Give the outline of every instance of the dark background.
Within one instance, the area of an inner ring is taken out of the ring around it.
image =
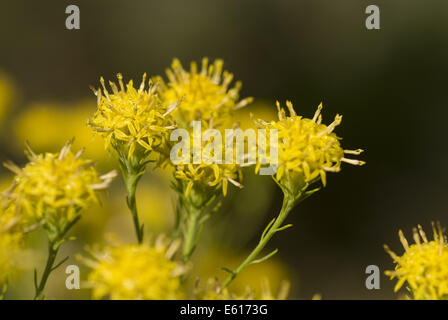
[[[0,2],[0,68],[13,77],[22,94],[16,113],[30,101],[44,99],[74,100],[85,97],[93,100],[88,85],[97,85],[99,76],[111,79],[119,71],[129,78],[140,78],[142,73],[161,74],[175,56],[185,63],[205,56],[225,59],[225,69],[231,70],[243,83],[242,95],[271,102],[291,99],[298,113],[310,117],[320,102],[324,102],[324,120],[328,124],[337,112],[343,114],[343,124],[336,130],[345,148],[362,148],[366,151],[362,157],[368,164],[361,168],[346,165],[340,174],[329,174],[327,187],[295,209],[289,220],[295,226],[274,239],[270,246],[280,248],[280,255],[298,276],[291,298],[309,298],[316,292],[322,293],[324,299],[362,299],[395,298],[392,282],[382,275],[381,290],[368,291],[364,286],[366,265],[377,264],[382,272],[393,266],[382,246],[385,242],[401,254],[397,231],[401,227],[411,239],[411,228],[420,222],[429,234],[431,220],[448,226],[446,123],[448,100],[446,75],[448,70],[448,2],[441,0],[422,1],[394,0],[389,1],[329,0],[296,1],[281,0],[119,1],[32,1],[17,0]],[[77,3],[81,12],[81,30],[65,30],[65,6]],[[371,4],[379,5],[381,12],[381,30],[367,30],[365,8]],[[273,187],[276,199],[266,211],[262,225],[280,208],[281,193]],[[0,147],[1,161],[12,156],[6,131]],[[246,249],[254,244],[259,235],[255,234]]]

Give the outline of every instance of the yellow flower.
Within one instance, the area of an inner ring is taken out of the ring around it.
[[[138,245],[108,245],[100,249],[90,250],[93,259],[81,258],[87,265],[93,269],[88,276],[88,285],[93,288],[92,297],[96,299],[109,298],[115,300],[130,299],[135,300],[180,299],[184,296],[182,290],[180,276],[186,272],[185,266],[178,262],[172,260],[172,257],[176,251],[180,243],[176,241],[168,245],[163,237],[158,237],[153,246],[145,243]]]
[[[0,122],[2,122],[5,116],[8,112],[14,97],[14,88],[11,82],[8,77],[4,74],[0,72]]]
[[[313,118],[309,119],[296,115],[291,102],[287,100],[286,104],[290,115],[287,116],[285,110],[280,107],[280,103],[277,100],[277,105],[279,121],[266,122],[261,120],[256,121],[259,127],[267,130],[267,145],[270,145],[270,130],[278,130],[278,169],[276,175],[278,181],[287,175],[286,179],[296,176],[301,178],[304,182],[310,183],[320,179],[325,187],[326,183],[326,172],[339,172],[341,168],[341,162],[346,162],[355,165],[364,165],[363,161],[344,158],[344,153],[358,155],[364,150],[343,150],[339,142],[340,138],[333,131],[341,122],[343,116],[337,115],[332,123],[328,126],[321,123],[322,119],[321,112],[322,104],[320,104]],[[259,170],[262,161],[268,161],[267,157],[264,159],[259,159],[256,170]]]
[[[178,59],[174,59],[172,63],[171,68],[166,70],[166,74],[169,80],[167,85],[161,77],[157,77],[156,80],[160,85],[158,91],[160,92],[161,98],[166,104],[172,104],[183,99],[175,113],[176,120],[180,126],[186,128],[194,120],[200,120],[207,122],[214,119],[220,122],[224,121],[229,118],[233,110],[243,107],[252,101],[252,98],[248,98],[238,101],[241,87],[241,82],[237,82],[233,87],[228,88],[233,79],[233,74],[223,70],[223,61],[218,59],[210,65],[207,58],[203,58],[200,72],[196,62],[191,62],[190,71],[185,70]]]
[[[15,200],[16,206],[28,217],[39,220],[47,216],[63,217],[70,220],[74,218],[80,209],[84,209],[92,203],[98,202],[98,191],[106,188],[117,173],[112,171],[100,177],[93,166],[94,162],[81,158],[83,149],[74,155],[71,151],[71,140],[57,153],[48,153],[36,155],[28,146],[27,153],[30,162],[22,169],[10,162],[5,164],[8,168],[16,174],[11,190],[5,194],[11,199]]]
[[[14,124],[14,135],[17,141],[17,145],[21,145],[24,141],[28,141],[36,152],[41,152],[57,150],[69,139],[76,135],[73,147],[77,147],[86,146],[85,155],[97,160],[101,160],[100,165],[104,162],[110,167],[111,157],[103,150],[104,143],[99,136],[93,136],[92,131],[86,124],[85,120],[91,113],[92,108],[96,106],[94,101],[80,101],[73,104],[50,102],[38,102],[31,105],[18,115]]]
[[[222,288],[221,284],[219,280],[215,278],[209,278],[206,283],[205,287],[200,287],[199,281],[196,282],[196,286],[194,291],[196,299],[203,300],[247,300],[253,298],[253,293],[250,287],[247,286],[245,292],[242,294],[237,294],[228,290],[228,288]]]
[[[429,241],[420,225],[418,225],[418,230],[414,227],[413,232],[414,244],[409,245],[401,230],[399,232],[400,240],[405,250],[402,256],[398,256],[385,245],[385,249],[393,259],[396,264],[395,271],[386,271],[386,275],[390,276],[391,279],[395,278],[399,279],[394,289],[397,291],[406,283],[414,299],[448,300],[448,247],[446,239],[439,224],[437,229],[433,226],[434,240]]]
[[[244,292],[241,294],[236,294],[235,292],[231,292],[228,288],[222,288],[221,284],[219,280],[215,278],[209,278],[204,288],[200,288],[197,281],[195,291],[196,298],[203,300],[249,300],[253,299],[268,300],[286,300],[289,290],[289,282],[284,281],[282,282],[278,293],[274,296],[271,290],[268,278],[263,278],[261,282],[261,286],[262,288],[261,292],[258,292],[250,287],[251,286],[246,286]]]
[[[23,247],[23,233],[20,227],[21,223],[13,205],[9,204],[0,204],[0,285],[5,284],[18,267],[20,257],[20,253]]]
[[[166,141],[168,130],[173,128],[173,124],[168,114],[177,106],[177,100],[171,105],[162,104],[156,93],[156,88],[150,81],[148,89],[145,89],[146,74],[143,75],[143,79],[139,88],[135,90],[132,79],[124,86],[121,74],[118,74],[119,88],[111,81],[112,94],[107,91],[103,78],[100,79],[103,89],[96,90],[97,102],[98,107],[93,117],[89,120],[89,124],[95,131],[100,133],[105,138],[106,148],[114,147],[119,153],[123,146],[127,156],[129,159],[136,150],[146,153],[161,145]]]
[[[267,299],[269,295],[275,298],[286,298],[285,293],[290,285],[283,280],[286,279],[292,279],[293,275],[286,264],[279,259],[274,257],[261,263],[253,264],[250,271],[240,273],[230,285],[225,288],[231,290],[230,293],[247,293],[247,286],[251,289],[251,296],[255,299]],[[200,250],[195,260],[196,273],[193,276],[201,275],[204,279],[211,278],[216,275],[220,277],[227,274],[224,270],[220,274],[216,274],[216,270],[220,270],[224,266],[235,265],[245,258],[246,254],[238,254],[229,248],[219,247],[211,247],[204,250]],[[277,292],[277,295],[272,294],[272,291]],[[216,281],[220,286],[220,282]],[[266,278],[268,275],[269,281]],[[292,282],[295,283],[294,278]]]
[[[195,186],[197,191],[202,190],[206,191],[212,189],[216,190],[221,189],[224,196],[227,196],[228,184],[229,182],[240,188],[243,186],[239,182],[242,178],[241,168],[234,164],[191,164],[179,165],[176,168],[175,175],[176,179],[186,183],[185,194],[188,197]]]
[[[237,187],[242,188],[241,182],[243,177],[242,174],[241,165],[236,163],[236,157],[234,151],[233,159],[233,163],[226,164],[224,159],[220,159],[222,163],[220,163],[214,159],[214,150],[212,146],[213,143],[209,140],[207,141],[201,140],[201,162],[197,164],[191,162],[188,164],[179,164],[175,166],[174,177],[179,181],[185,184],[185,195],[188,197],[194,188],[194,193],[203,193],[207,194],[221,189],[224,196],[227,196],[228,186],[229,182]],[[222,144],[221,149],[222,158],[225,158],[225,146]],[[190,148],[190,160],[194,158],[194,148]],[[193,145],[193,135],[190,135],[191,145]],[[206,150],[211,152],[202,152]],[[235,143],[232,147],[235,148]]]

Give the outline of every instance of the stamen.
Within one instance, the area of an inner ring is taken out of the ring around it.
[[[407,251],[409,250],[409,246],[407,240],[404,235],[402,231],[403,230],[399,230],[399,235],[400,241],[402,244],[406,252]]]
[[[352,159],[348,159],[343,157],[342,159],[341,157],[341,161],[347,163],[354,165],[356,165],[361,166],[365,164],[366,162],[359,160]]]
[[[316,122],[318,119],[321,113],[321,111],[323,107],[322,102],[321,102],[318,107],[312,119],[313,122]]]
[[[344,150],[344,153],[347,154],[355,155],[359,155],[363,152],[365,151],[362,149],[357,149],[355,150]]]

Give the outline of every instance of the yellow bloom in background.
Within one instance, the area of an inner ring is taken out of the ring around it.
[[[258,129],[257,124],[253,120],[253,114],[257,115],[257,118],[262,119],[266,121],[271,121],[277,119],[277,112],[272,107],[272,101],[261,101],[257,99],[254,103],[251,104],[244,108],[238,109],[235,113],[233,118],[237,123],[239,128],[243,130],[250,128],[254,129]]]
[[[138,245],[108,245],[102,248],[93,249],[89,252],[93,259],[80,257],[92,270],[87,279],[87,285],[93,289],[92,294],[93,299],[109,298],[115,300],[129,299],[133,300],[182,299],[184,295],[181,285],[180,276],[184,274],[186,270],[185,266],[178,262],[171,260],[180,244],[178,241],[168,244],[163,237],[158,237],[153,245],[145,243]]]
[[[5,202],[6,203],[0,203],[0,287],[9,281],[7,280],[14,274],[18,267],[20,258],[20,253],[22,252],[23,244],[23,234],[21,226],[22,224],[15,210],[15,206]]]
[[[168,131],[173,128],[173,123],[170,119],[169,113],[177,106],[177,100],[170,105],[161,102],[156,93],[156,88],[150,81],[147,90],[145,87],[146,74],[145,73],[139,88],[135,90],[132,79],[124,86],[122,75],[118,73],[119,88],[115,83],[111,82],[112,94],[107,91],[103,78],[100,79],[103,88],[95,91],[97,98],[97,110],[94,115],[89,121],[89,125],[97,132],[101,134],[105,139],[106,148],[113,148],[118,151],[124,149],[128,158],[132,156],[137,149],[143,152],[148,152],[161,145],[166,141]]]
[[[29,163],[22,169],[10,162],[5,164],[8,168],[16,174],[12,188],[6,195],[15,202],[18,209],[23,211],[26,216],[38,220],[53,215],[62,216],[70,220],[74,218],[79,210],[99,201],[98,191],[106,188],[117,173],[112,171],[100,177],[94,166],[93,161],[82,158],[82,150],[74,154],[71,150],[71,140],[57,153],[35,154],[28,146],[27,153]]]
[[[86,147],[85,155],[96,160],[99,160],[101,165],[111,166],[109,163],[111,158],[104,150],[104,143],[101,138],[93,135],[91,130],[86,124],[86,119],[90,116],[92,108],[95,108],[95,102],[86,100],[82,100],[75,103],[40,102],[32,104],[19,114],[14,122],[14,135],[16,139],[16,145],[23,145],[24,141],[28,141],[36,152],[55,151],[69,139],[76,137],[72,147],[79,148]]]
[[[284,294],[289,288],[289,283],[285,283],[285,279],[291,279],[292,275],[287,265],[277,258],[272,258],[261,263],[252,265],[250,271],[246,271],[239,274],[227,289],[227,293],[236,296],[249,296],[254,299],[268,299],[268,291],[271,297],[278,298],[287,298]],[[232,250],[227,248],[217,247],[212,246],[199,251],[197,256],[194,260],[195,267],[193,276],[205,279],[213,279],[217,276],[225,276],[227,273],[221,269],[224,266],[234,265],[241,261],[241,258],[244,258],[245,254],[239,254]],[[214,285],[221,286],[218,280]],[[208,285],[207,289],[214,288]],[[219,291],[224,295],[224,290]],[[217,275],[217,269],[221,271]],[[275,292],[279,294],[271,294]]]
[[[222,288],[220,283],[218,279],[214,278],[209,278],[206,283],[202,288],[200,281],[197,281],[195,290],[194,291],[196,299],[201,300],[247,300],[253,298],[253,293],[250,288],[251,287],[247,287],[244,293],[240,295],[229,291],[227,288]]]
[[[261,282],[261,292],[257,292],[250,287],[251,286],[246,286],[246,288],[242,294],[236,294],[232,292],[227,288],[222,288],[222,287],[218,279],[214,278],[210,278],[207,282],[205,287],[201,289],[199,282],[196,284],[195,293],[196,298],[202,300],[250,300],[254,299],[259,300],[286,300],[289,290],[289,283],[285,281],[281,283],[279,291],[275,296],[271,290],[269,281],[267,278],[263,278]]]
[[[185,70],[178,59],[174,59],[170,69],[165,70],[168,78],[167,84],[161,77],[156,77],[159,92],[162,100],[167,104],[172,104],[182,99],[182,101],[177,109],[174,113],[177,123],[183,128],[187,128],[192,120],[198,120],[209,122],[212,118],[215,123],[221,123],[230,117],[232,111],[243,107],[252,101],[252,98],[247,98],[239,101],[239,93],[242,84],[238,81],[232,88],[230,85],[233,79],[233,74],[223,70],[223,60],[217,59],[210,65],[207,58],[203,58],[202,63],[201,70],[198,70],[197,62],[191,62],[189,71]]]
[[[396,264],[395,271],[386,271],[386,274],[392,279],[397,278],[398,280],[394,291],[398,291],[405,283],[413,298],[419,300],[444,300],[448,299],[448,246],[446,238],[443,234],[440,225],[437,229],[433,226],[434,239],[429,241],[420,225],[418,225],[418,230],[414,227],[413,232],[414,244],[409,245],[401,230],[399,232],[400,240],[405,250],[402,256],[398,256],[385,245],[385,249],[393,259]]]
[[[150,179],[145,176],[139,183],[139,187],[136,192],[136,199],[139,210],[139,216],[143,224],[153,233],[160,233],[171,232],[174,224],[174,210],[172,194],[168,186],[163,185]],[[132,223],[129,219],[129,214],[126,206],[126,202],[123,198],[124,188],[115,188],[110,191],[109,200],[104,204],[107,223],[102,222],[106,227],[106,232],[116,234],[120,239],[132,241],[134,236],[132,228]],[[96,228],[93,223],[90,228],[93,234]],[[97,233],[98,236],[102,236]]]
[[[269,130],[278,130],[278,169],[276,175],[276,179],[281,180],[285,175],[287,179],[295,175],[302,178],[303,182],[310,183],[320,179],[325,187],[326,183],[326,172],[339,172],[341,168],[341,162],[345,162],[356,165],[364,165],[363,161],[344,158],[344,153],[357,155],[361,153],[362,149],[354,150],[343,150],[339,142],[340,138],[333,131],[341,122],[343,116],[337,115],[332,123],[328,126],[321,123],[322,119],[321,113],[322,105],[321,103],[312,119],[304,118],[296,114],[290,101],[286,103],[289,112],[289,116],[286,115],[286,111],[281,107],[279,102],[276,103],[278,111],[278,121],[265,122],[261,120],[257,120],[258,127],[267,130],[267,145],[269,146],[270,137]],[[269,158],[258,160],[265,161],[269,161]],[[259,161],[257,165],[257,171],[261,163]]]
[[[5,117],[9,111],[10,108],[14,97],[14,91],[15,91],[11,81],[7,75],[1,72],[0,73],[0,124],[5,118]]]

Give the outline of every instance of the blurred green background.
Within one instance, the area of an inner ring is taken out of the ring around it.
[[[367,165],[361,168],[345,166],[340,174],[329,174],[327,187],[295,209],[289,220],[295,227],[276,236],[270,245],[281,250],[276,258],[263,266],[244,271],[246,279],[262,273],[272,276],[274,286],[283,278],[291,279],[292,287],[290,297],[308,299],[318,292],[325,299],[394,299],[393,283],[382,274],[380,291],[365,289],[365,268],[371,264],[378,265],[382,271],[392,268],[391,260],[381,247],[386,242],[396,252],[402,253],[397,234],[399,227],[410,237],[412,227],[419,223],[430,233],[430,221],[438,221],[448,227],[446,120],[448,113],[447,73],[448,69],[448,2],[441,0],[421,1],[299,0],[129,1],[47,1],[14,0],[0,2],[0,78],[10,94],[0,113],[0,161],[11,159],[21,164],[25,162],[22,151],[26,138],[37,151],[57,151],[66,139],[77,136],[77,147],[86,146],[88,155],[98,160],[103,171],[114,166],[113,159],[105,153],[102,142],[92,138],[84,122],[95,109],[95,99],[88,85],[98,86],[100,75],[110,80],[120,71],[127,78],[140,79],[143,72],[153,75],[162,74],[173,58],[178,57],[185,65],[204,56],[225,59],[225,67],[243,82],[242,96],[254,96],[256,103],[240,116],[248,118],[248,111],[266,118],[275,113],[274,101],[291,99],[298,114],[311,117],[320,101],[324,104],[324,123],[330,123],[336,113],[344,114],[343,123],[336,131],[346,149],[364,148]],[[231,193],[220,215],[209,221],[202,251],[198,253],[198,263],[204,271],[211,269],[221,276],[220,265],[232,267],[256,242],[263,227],[281,208],[281,194],[268,177],[258,177],[248,172],[244,191]],[[90,209],[74,232],[79,239],[64,250],[71,254],[82,251],[84,244],[100,241],[104,232],[114,232],[125,238],[133,237],[131,222],[125,207],[122,183],[118,178],[103,207]],[[144,218],[152,232],[168,230],[172,222],[171,194],[163,170],[146,175],[139,195]],[[86,291],[67,291],[64,285],[64,271],[62,267],[51,279],[48,298],[88,298]],[[371,4],[379,5],[381,12],[381,31],[365,29],[365,8]],[[65,29],[65,7],[70,4],[78,5],[81,12],[81,30]],[[32,278],[27,270],[12,290],[12,297],[29,298]],[[45,239],[37,233],[32,244],[37,252],[44,247]],[[0,172],[1,185],[6,185],[11,176],[3,167]],[[44,262],[43,249],[36,260],[40,267]]]

